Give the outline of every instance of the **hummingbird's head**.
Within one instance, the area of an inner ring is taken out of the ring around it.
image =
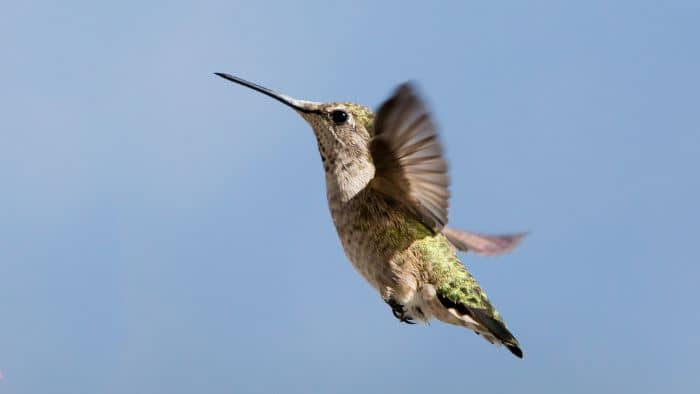
[[[330,103],[317,104],[311,112],[298,111],[303,118],[309,123],[315,134],[323,161],[338,159],[342,155],[341,159],[356,160],[369,160],[369,142],[372,136],[374,113],[368,108],[358,104],[347,102],[334,102]]]
[[[339,159],[344,162],[365,163],[371,162],[369,150],[369,142],[372,136],[374,115],[369,108],[355,103],[345,102],[322,103],[296,99],[234,76],[228,74],[216,73],[220,77],[252,89],[271,97],[294,109],[298,113],[308,122],[313,129],[324,164],[328,162],[335,162]]]

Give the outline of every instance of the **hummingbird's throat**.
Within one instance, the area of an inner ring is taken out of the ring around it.
[[[349,161],[341,156],[337,156],[333,159],[325,158],[324,167],[326,178],[326,185],[328,197],[344,202],[348,202],[368,186],[369,182],[374,178],[374,166],[370,163],[366,161],[359,161],[355,160]]]

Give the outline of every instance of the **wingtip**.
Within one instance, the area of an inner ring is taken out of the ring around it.
[[[527,232],[496,235],[478,233],[449,227],[445,227],[442,232],[448,239],[458,250],[465,251],[469,251],[484,256],[496,256],[505,254],[510,252],[520,245],[524,238],[531,233]]]
[[[521,244],[524,239],[525,238],[531,234],[531,232],[530,231],[527,231],[523,232],[515,233],[511,235],[510,234],[512,244],[509,250],[513,250],[514,249]]]

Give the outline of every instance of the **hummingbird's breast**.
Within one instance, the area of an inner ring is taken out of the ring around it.
[[[411,245],[419,238],[430,234],[429,230],[403,212],[401,208],[384,196],[367,187],[345,202],[329,193],[329,205],[331,214],[346,255],[353,265],[367,281],[385,297],[394,293],[414,292],[418,287],[422,265],[421,259],[413,252]]]

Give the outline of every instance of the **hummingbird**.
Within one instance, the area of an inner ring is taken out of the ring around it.
[[[457,251],[470,251],[477,254],[491,256],[508,252],[517,246],[525,234],[489,235],[448,227],[449,175],[436,125],[413,83],[402,83],[375,113],[368,107],[350,102],[316,102],[296,99],[226,73],[214,73],[218,76],[266,95],[292,108],[312,127],[323,165],[329,209],[346,256],[361,275],[379,294],[400,322],[411,324],[435,319],[472,330],[492,344],[503,345],[520,359],[523,354],[518,342],[477,281],[457,257]]]

